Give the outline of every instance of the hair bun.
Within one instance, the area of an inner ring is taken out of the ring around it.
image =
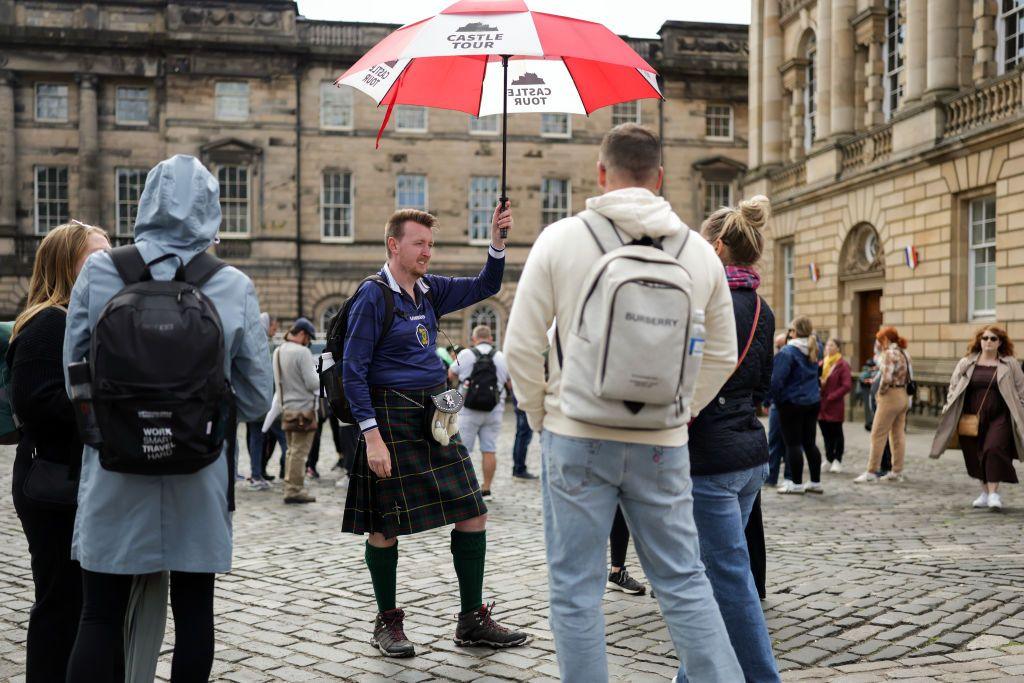
[[[770,201],[765,195],[756,195],[754,197],[741,201],[738,206],[739,211],[748,225],[755,230],[761,230],[766,223],[770,215]]]

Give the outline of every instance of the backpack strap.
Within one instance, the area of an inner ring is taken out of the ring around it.
[[[679,249],[675,255],[676,261],[680,258],[682,253],[686,246],[690,237],[692,231],[689,227],[684,225],[685,231],[682,243]]]
[[[185,267],[184,273],[185,281],[197,287],[201,287],[215,274],[228,265],[225,262],[207,252],[201,252],[191,259]]]
[[[625,242],[622,238],[617,227],[613,222],[594,211],[588,209],[581,212],[576,215],[584,224],[603,255],[620,246],[625,246]],[[597,234],[592,225],[591,221],[588,221],[584,214],[591,214],[591,220],[595,216],[603,218],[611,227],[619,243],[618,245],[614,245],[610,250],[606,248]]]
[[[133,245],[127,245],[121,247],[113,248],[110,252],[111,259],[121,278],[126,286],[140,282],[147,271],[147,265],[137,247]]]
[[[378,274],[375,273],[363,279],[356,291],[362,288],[362,285],[368,282],[372,282],[380,287],[383,295],[385,310],[383,323],[379,338],[382,339],[390,330],[393,324],[395,313],[395,306],[393,297],[393,293],[388,283]]]

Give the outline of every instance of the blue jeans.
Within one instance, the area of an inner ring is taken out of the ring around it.
[[[697,530],[694,520],[688,449],[647,446],[618,442],[560,436],[546,430],[541,433],[543,507],[550,594],[550,619],[562,681],[569,683],[590,683],[609,680],[602,604],[607,580],[606,556],[608,540],[617,506],[621,507],[635,540],[635,547],[645,573],[655,591],[681,664],[678,675],[688,671],[695,681],[739,681],[744,678],[700,558]]]
[[[528,423],[526,413],[515,407],[516,427],[515,439],[512,452],[513,464],[513,468],[512,472],[513,476],[527,474],[527,469],[526,460],[528,448],[532,440],[533,432]]]
[[[780,680],[776,666],[771,643],[753,576],[744,531],[753,505],[768,472],[766,464],[749,469],[722,474],[693,477],[694,516],[698,529],[701,557],[746,680],[759,683]]]
[[[786,451],[781,428],[781,424],[778,409],[773,403],[769,410],[769,425],[768,434],[769,456],[769,469],[766,482],[771,485],[777,485],[780,463],[783,465],[783,477],[787,480],[791,479],[791,472],[789,463],[786,457]]]
[[[247,433],[247,446],[250,458],[250,475],[253,480],[262,479],[262,472],[263,470],[262,459],[266,435],[261,432],[263,420],[250,421],[246,423]]]

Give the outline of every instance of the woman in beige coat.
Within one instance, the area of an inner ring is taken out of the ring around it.
[[[1021,457],[1024,443],[1024,372],[1013,354],[1013,345],[1004,329],[997,326],[986,326],[977,331],[966,356],[959,361],[951,377],[947,399],[931,451],[931,457],[936,458],[957,438],[963,453],[968,474],[981,482],[982,493],[972,504],[977,508],[1001,509],[1002,505],[998,490],[999,483],[1019,483],[1012,461]],[[964,415],[978,415],[977,436],[958,434],[958,425]]]

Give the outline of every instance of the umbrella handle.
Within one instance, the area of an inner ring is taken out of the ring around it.
[[[510,55],[501,55],[503,74],[503,102],[502,125],[502,161],[501,190],[502,194],[499,200],[499,206],[502,210],[508,206],[508,198],[506,194],[506,171],[507,149],[507,113],[508,85],[508,63]],[[500,231],[502,240],[507,238],[508,229],[503,227]]]
[[[508,206],[509,201],[508,197],[503,195],[499,198],[498,203],[498,207],[503,210]],[[503,240],[507,238],[508,228],[500,228],[501,237]]]

